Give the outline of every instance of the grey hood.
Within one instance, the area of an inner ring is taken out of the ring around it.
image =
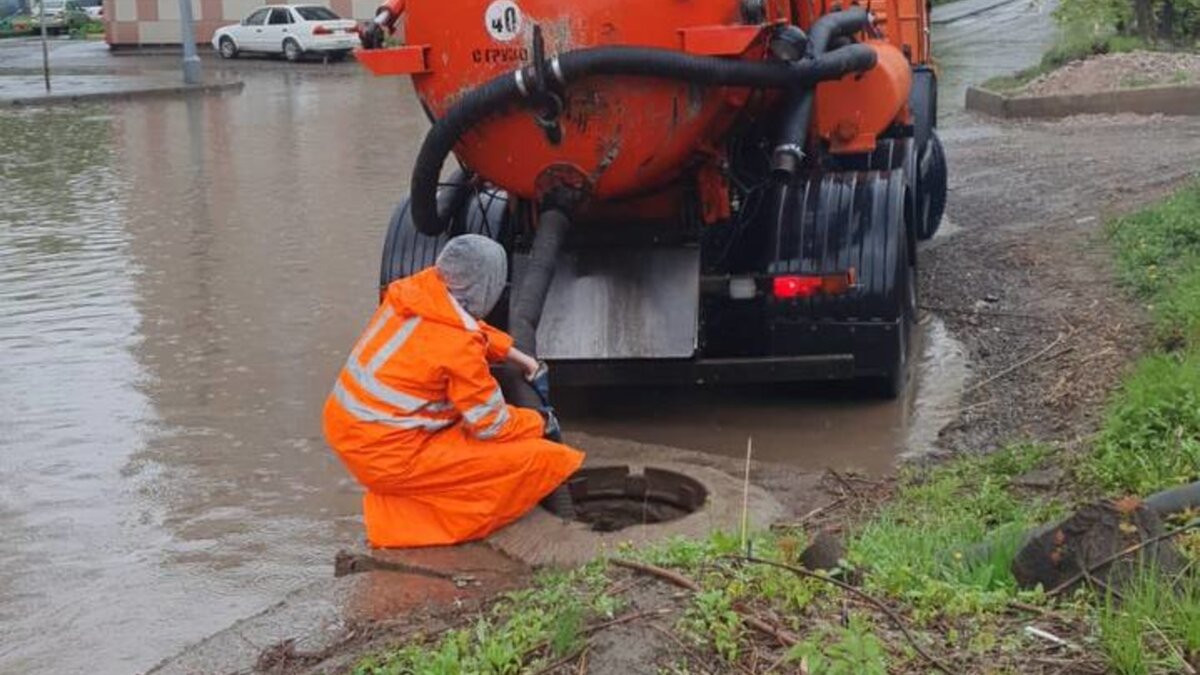
[[[453,298],[474,318],[483,318],[494,308],[504,289],[507,277],[507,257],[504,249],[500,244],[485,236],[474,234],[466,234],[451,239],[438,255],[435,266]]]

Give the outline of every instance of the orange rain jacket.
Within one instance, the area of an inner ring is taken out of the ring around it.
[[[488,363],[504,361],[513,344],[511,336],[469,316],[451,297],[434,267],[415,275],[392,283],[365,333],[360,338],[324,407],[324,435],[353,475],[368,489],[363,502],[367,536],[374,547],[411,547],[451,544],[482,538],[522,516],[582,465],[583,453],[543,438],[544,421],[539,412],[506,404]]]

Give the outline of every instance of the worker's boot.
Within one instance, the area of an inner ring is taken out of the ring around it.
[[[548,495],[542,501],[542,505],[550,511],[564,520],[569,521],[575,520],[577,515],[574,503],[569,490],[568,485],[565,481],[557,487]]]

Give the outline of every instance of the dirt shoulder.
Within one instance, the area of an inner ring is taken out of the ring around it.
[[[930,242],[921,259],[922,305],[942,316],[954,334],[965,345],[973,373],[963,397],[961,417],[942,431],[939,444],[949,452],[982,452],[1014,440],[1074,441],[1095,430],[1106,394],[1144,344],[1146,313],[1117,288],[1109,251],[1102,238],[1102,225],[1108,217],[1135,209],[1163,195],[1195,172],[1195,157],[1200,148],[1200,119],[1129,116],[1081,117],[1048,123],[1016,123],[960,127],[945,134],[951,173],[950,221],[958,231]]]

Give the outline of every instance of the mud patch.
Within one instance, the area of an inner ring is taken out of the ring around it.
[[[944,135],[951,168],[950,214],[959,228],[955,235],[933,239],[921,252],[921,293],[926,308],[943,318],[951,333],[964,344],[972,368],[955,421],[939,433],[939,445],[948,450],[976,452],[1025,439],[1074,443],[1096,430],[1104,401],[1128,363],[1143,347],[1145,312],[1115,282],[1102,225],[1108,217],[1134,209],[1165,194],[1193,173],[1200,122],[1189,118],[1147,118],[1125,115],[1083,117],[1059,122],[985,125],[949,130]]]

